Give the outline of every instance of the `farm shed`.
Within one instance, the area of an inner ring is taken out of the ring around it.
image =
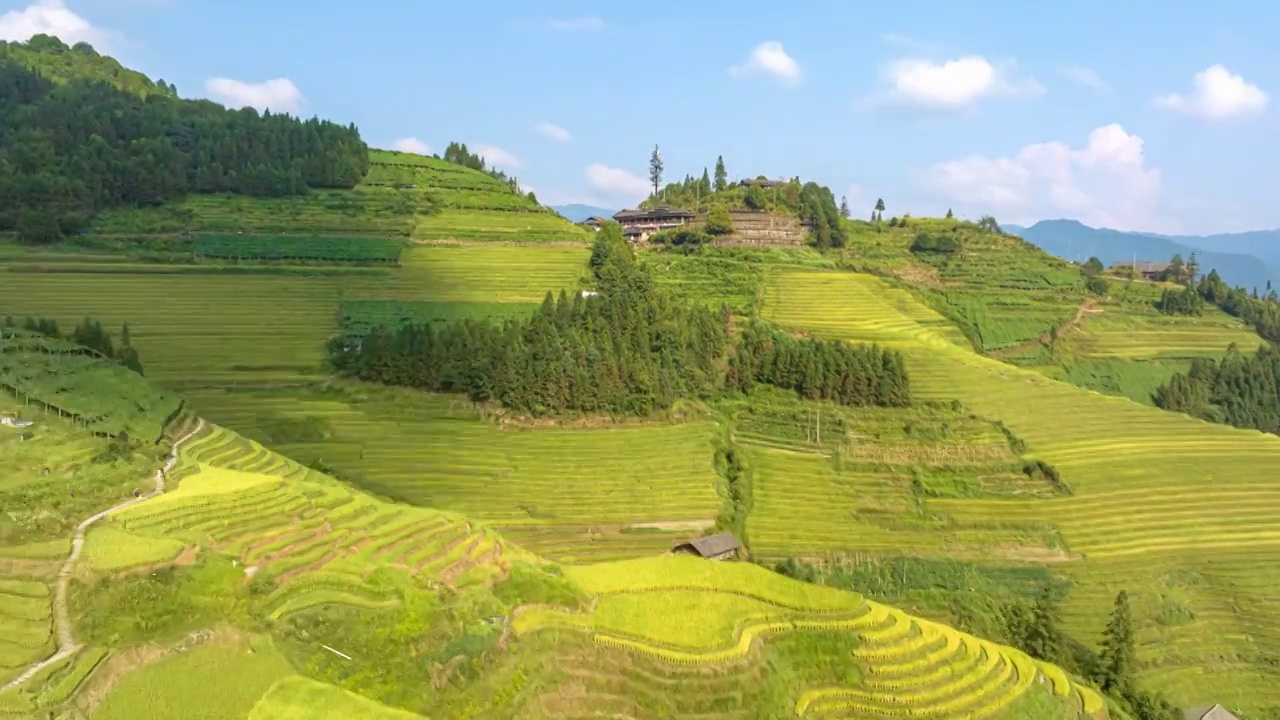
[[[732,533],[724,532],[676,545],[672,552],[679,554],[695,554],[706,559],[717,560],[732,559],[736,556],[741,547],[740,543]]]
[[[1237,716],[1227,710],[1221,704],[1216,704],[1212,706],[1185,709],[1183,713],[1185,720],[1240,720]]]

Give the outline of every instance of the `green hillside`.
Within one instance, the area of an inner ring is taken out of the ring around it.
[[[1198,414],[1267,429],[1267,387],[1238,387],[1232,359],[1217,382],[1198,361],[1254,352],[1278,316],[1274,304],[1234,293],[1093,276],[985,223],[911,217],[871,223],[838,218],[829,189],[789,183],[815,226],[815,248],[627,246],[614,226],[590,235],[537,204],[509,178],[442,159],[372,150],[357,183],[268,197],[232,188],[185,192],[155,205],[113,200],[80,229],[52,243],[0,240],[0,315],[128,327],[147,379],[63,339],[15,328],[0,341],[0,414],[39,415],[32,429],[0,427],[0,447],[19,458],[0,482],[0,686],[53,655],[17,688],[0,691],[0,717],[185,717],[194,704],[210,718],[312,717],[330,707],[357,717],[696,718],[862,717],[1166,719],[1169,708],[1221,703],[1254,720],[1280,710],[1276,600],[1280,505],[1265,475],[1280,449],[1276,436],[1159,409],[1153,396],[1168,382],[1211,384]],[[173,447],[165,488],[89,527],[66,596],[75,643],[60,637],[56,579],[78,522],[135,494],[146,495]],[[676,545],[721,530],[741,541],[745,562],[715,563],[668,553]],[[1170,314],[1166,293],[1196,294],[1196,314]]]
[[[55,527],[0,542],[0,619],[6,632],[0,682],[20,681],[0,691],[0,717],[187,717],[196,702],[202,718],[317,717],[322,708],[349,717],[570,717],[622,711],[636,716],[839,717],[851,712],[891,717],[905,709],[925,717],[1102,717],[1103,697],[1050,664],[851,593],[797,582],[752,565],[671,556],[569,567],[551,564],[461,514],[380,501],[223,428],[187,417],[170,423],[166,493],[122,507],[89,527],[65,597],[52,580],[70,545]],[[84,429],[45,413],[29,446],[51,450],[93,441]],[[142,464],[113,461],[94,479],[59,466],[76,488],[145,474]],[[99,401],[128,390],[102,388]],[[148,383],[134,374],[134,395]]]

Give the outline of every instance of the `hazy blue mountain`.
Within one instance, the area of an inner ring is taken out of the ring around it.
[[[618,211],[609,209],[581,204],[567,204],[569,205],[548,206],[553,210],[572,222],[581,222],[593,216],[597,216],[607,218],[611,217]]]
[[[1252,255],[1260,258],[1272,267],[1280,268],[1280,230],[1260,230],[1239,233],[1219,234],[1200,236],[1170,236],[1156,235],[1184,244],[1207,250]]]
[[[1088,227],[1075,220],[1045,220],[1028,227],[1007,224],[1001,226],[1008,232],[1018,235],[1054,255],[1080,263],[1095,255],[1108,266],[1114,263],[1134,261],[1167,261],[1176,253],[1187,259],[1194,251],[1203,273],[1215,268],[1228,284],[1262,289],[1268,281],[1280,282],[1280,274],[1273,268],[1280,267],[1280,255],[1272,248],[1271,266],[1260,255],[1241,253],[1240,248],[1264,246],[1264,239],[1241,237],[1271,233],[1280,239],[1280,232],[1268,231],[1235,235],[1201,236],[1165,236]]]

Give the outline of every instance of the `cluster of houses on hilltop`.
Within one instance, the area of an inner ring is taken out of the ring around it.
[[[612,219],[620,224],[625,238],[632,241],[645,241],[654,233],[686,226],[692,224],[697,218],[697,214],[688,210],[667,205],[659,205],[650,209],[624,209],[613,215]],[[789,181],[757,178],[740,180],[738,184],[741,188],[754,186],[768,189],[785,185]],[[579,224],[598,231],[602,223],[606,222],[608,218],[593,216]]]

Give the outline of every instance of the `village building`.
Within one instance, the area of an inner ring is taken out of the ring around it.
[[[599,231],[603,223],[606,222],[606,219],[598,216],[592,216],[580,222],[579,225],[594,231]]]
[[[1133,270],[1143,278],[1150,281],[1158,281],[1162,279],[1162,275],[1170,266],[1170,262],[1155,262],[1144,261],[1131,263]]]
[[[678,545],[671,551],[675,554],[686,554],[697,555],[708,560],[723,560],[736,558],[741,548],[741,544],[733,534],[728,532],[724,532],[697,539]]]
[[[1212,706],[1192,708],[1184,710],[1183,715],[1186,720],[1240,720],[1236,715],[1230,712],[1220,704],[1216,704]]]
[[[683,227],[693,222],[697,215],[691,211],[664,205],[660,205],[651,209],[629,209],[618,212],[612,218],[621,225],[624,237],[633,242],[647,241],[653,233]]]
[[[740,180],[738,184],[742,187],[758,186],[764,189],[769,189],[786,185],[788,181],[782,180],[774,180],[755,178],[757,179],[746,179]]]

